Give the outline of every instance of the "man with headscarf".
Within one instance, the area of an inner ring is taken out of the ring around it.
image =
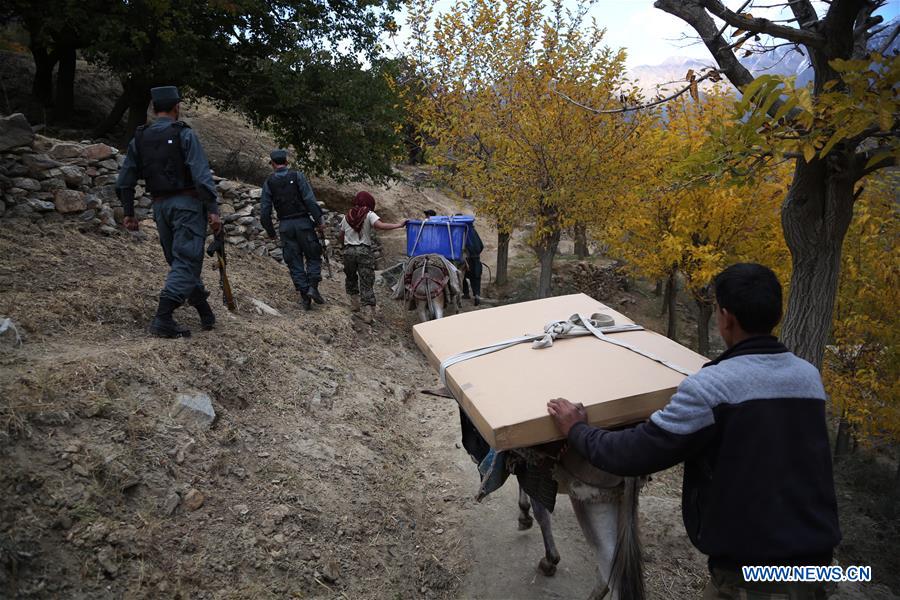
[[[274,171],[267,179],[262,188],[260,221],[270,238],[277,238],[272,219],[272,208],[276,211],[279,221],[279,230],[284,261],[288,267],[295,288],[299,293],[302,307],[307,311],[312,309],[312,301],[324,305],[324,299],[318,289],[321,278],[321,263],[322,249],[316,230],[324,232],[323,212],[319,206],[308,180],[302,172],[287,169],[287,150],[277,149],[270,153],[271,165]]]
[[[187,124],[179,120],[181,95],[175,86],[151,88],[152,105],[156,118],[152,124],[137,127],[116,181],[116,192],[123,206],[125,228],[136,232],[140,227],[134,211],[135,186],[142,177],[153,201],[152,208],[161,246],[170,269],[159,297],[158,308],[148,330],[156,336],[167,338],[189,337],[191,332],[174,320],[173,311],[186,302],[197,309],[203,330],[212,330],[215,320],[201,276],[207,220],[215,234],[221,229],[216,190],[206,155],[197,136]]]
[[[353,204],[341,221],[338,237],[343,246],[343,259],[345,275],[345,289],[351,300],[351,310],[355,313],[362,311],[362,320],[368,324],[374,323],[374,311],[376,304],[374,289],[375,256],[373,250],[372,229],[381,230],[395,230],[405,226],[406,220],[400,223],[383,223],[375,212],[375,201],[372,195],[365,191],[359,191],[353,200]]]

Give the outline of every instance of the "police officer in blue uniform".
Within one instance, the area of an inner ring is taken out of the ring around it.
[[[130,144],[116,183],[116,190],[123,207],[125,228],[136,232],[139,227],[134,211],[135,184],[142,178],[153,200],[153,213],[164,254],[170,269],[160,294],[158,310],[149,327],[151,334],[167,338],[188,337],[190,330],[178,324],[173,317],[173,311],[184,303],[192,304],[198,312],[203,330],[213,329],[215,316],[207,300],[208,295],[201,278],[207,221],[215,234],[221,229],[216,190],[207,158],[198,138],[188,125],[179,120],[181,95],[175,86],[151,88],[151,96],[156,119],[152,124],[138,127]]]
[[[271,239],[277,236],[272,220],[273,206],[278,216],[283,258],[289,269],[295,289],[299,292],[304,310],[312,310],[312,301],[323,305],[325,301],[318,289],[321,278],[321,260],[322,250],[316,230],[324,231],[323,213],[317,202],[309,182],[302,172],[287,169],[287,150],[277,149],[270,153],[271,165],[274,171],[263,185],[261,197],[261,222]]]

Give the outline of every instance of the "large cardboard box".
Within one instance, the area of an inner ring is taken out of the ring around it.
[[[636,353],[590,336],[556,340],[550,348],[533,349],[529,342],[455,364],[445,371],[447,386],[491,446],[500,450],[534,445],[560,439],[560,435],[546,409],[548,400],[559,397],[584,404],[590,422],[598,426],[615,426],[642,420],[666,404],[685,375]],[[585,294],[576,294],[470,312],[416,325],[413,329],[415,342],[436,369],[446,359],[454,355],[527,334],[540,334],[548,322],[567,319],[577,313],[589,317],[598,311],[613,316],[617,325],[634,322]],[[692,372],[696,372],[708,359],[657,333],[645,330],[608,334]]]

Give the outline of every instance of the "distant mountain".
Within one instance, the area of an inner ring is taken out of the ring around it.
[[[632,69],[630,74],[648,98],[655,96],[658,92],[665,93],[665,90],[673,91],[684,86],[685,74],[692,69],[697,73],[705,66],[714,64],[713,60],[706,61],[689,57],[680,57],[676,56],[669,58],[657,65],[641,65]]]
[[[704,67],[716,65],[713,59],[704,60],[688,57],[676,57],[667,59],[658,65],[643,65],[633,68],[630,73],[648,98],[660,93],[672,92],[684,86],[686,73],[691,69],[699,73]],[[771,52],[755,54],[740,60],[754,75],[765,74],[796,75],[801,84],[809,80],[813,75],[807,58],[803,52],[792,48],[780,48]]]
[[[687,72],[692,69],[696,72],[707,66],[716,66],[712,58],[704,60],[688,57],[673,56],[668,58],[658,65],[641,65],[631,70],[630,74],[638,83],[647,98],[652,98],[658,93],[672,92],[685,85],[684,79]],[[791,47],[783,47],[767,53],[752,55],[741,59],[741,63],[755,75],[768,74],[795,75],[799,84],[803,85],[812,80],[813,71],[807,57],[802,49]],[[873,50],[880,50],[887,40],[896,25],[900,24],[900,16],[887,23],[883,30],[870,40],[869,47]],[[896,37],[885,53],[900,52],[900,37]]]

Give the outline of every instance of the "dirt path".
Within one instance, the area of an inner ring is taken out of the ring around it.
[[[545,578],[535,569],[543,551],[539,528],[518,532],[514,481],[479,505],[473,499],[479,477],[460,443],[456,403],[417,392],[438,385],[436,376],[410,338],[412,319],[379,289],[378,325],[363,330],[351,325],[340,272],[322,284],[330,303],[309,314],[299,310],[283,264],[235,251],[228,262],[241,306],[236,316],[220,309],[217,331],[174,342],[147,337],[144,333],[165,268],[154,242],[136,244],[127,236],[83,235],[70,228],[21,226],[0,229],[0,314],[11,316],[27,336],[24,346],[0,346],[0,597],[149,598],[181,596],[197,598],[464,598],[491,599],[585,598],[594,584],[594,561],[565,498],[559,499],[553,525],[562,560],[555,578]],[[697,597],[705,581],[705,562],[686,538],[680,516],[680,469],[657,475],[640,496],[648,598],[686,600]],[[170,415],[174,393],[197,390],[210,394],[218,417],[213,428],[197,430]],[[384,211],[400,216],[447,201],[443,196],[396,188]],[[246,301],[258,297],[282,313],[278,317],[255,312]],[[869,585],[864,593],[841,598],[892,598]],[[402,233],[383,236],[387,246],[401,247]],[[196,314],[182,310],[179,318],[197,328]],[[216,272],[206,269],[207,286],[216,290]],[[491,249],[497,238],[483,233]]]
[[[518,531],[517,487],[514,479],[480,503],[474,501],[479,479],[476,467],[460,444],[458,409],[452,400],[417,394],[410,408],[421,415],[425,451],[421,458],[432,482],[439,486],[444,506],[436,509],[447,526],[442,534],[454,536],[453,545],[459,547],[466,560],[466,572],[459,584],[459,597],[488,600],[514,598],[518,599],[585,598],[596,583],[594,553],[585,541],[567,497],[559,497],[553,519],[553,532],[561,558],[556,576],[547,578],[538,571],[537,564],[544,553],[540,529],[536,522],[530,530]],[[695,598],[705,582],[705,560],[689,543],[681,523],[680,498],[680,468],[661,475],[648,485],[641,499],[641,514],[648,571],[646,577],[651,598]],[[471,207],[454,200],[435,188],[426,187],[417,191],[401,188],[381,191],[379,201],[388,215],[407,216],[418,206],[443,208],[444,213],[459,210],[472,213]],[[495,231],[486,220],[477,226],[486,245],[481,260],[492,265],[496,263],[497,237]],[[520,233],[510,246],[510,260],[531,254]],[[420,382],[419,389],[440,386],[423,357],[419,357],[419,372],[431,373],[432,381]],[[398,239],[388,239],[386,246],[392,250]],[[474,309],[466,301],[463,310]]]
[[[554,515],[555,535],[562,559],[556,577],[546,578],[537,571],[537,563],[544,553],[540,531],[537,523],[528,531],[518,531],[517,487],[514,480],[509,481],[502,489],[479,504],[473,500],[478,484],[478,475],[474,464],[459,443],[458,412],[455,401],[421,395],[417,401],[429,424],[425,458],[430,470],[442,473],[453,501],[449,503],[456,529],[452,533],[458,537],[468,561],[466,574],[460,586],[460,597],[489,599],[510,598],[578,598],[593,586],[591,551],[582,536],[567,499],[561,498]]]
[[[443,518],[450,528],[443,535],[453,535],[467,561],[465,574],[459,586],[459,597],[485,600],[506,599],[585,598],[595,584],[593,552],[585,541],[567,498],[559,497],[553,517],[554,534],[561,557],[557,574],[551,578],[543,577],[536,568],[544,552],[540,530],[537,523],[528,531],[517,530],[517,489],[514,479],[479,504],[474,499],[478,482],[477,469],[459,443],[458,412],[454,401],[418,394],[414,405],[422,416],[426,450],[421,458],[430,472],[439,473],[445,505]],[[691,547],[681,523],[680,498],[680,468],[658,475],[646,487],[641,497],[641,527],[647,566],[645,575],[650,599],[696,598],[705,582],[705,562],[703,556]]]

